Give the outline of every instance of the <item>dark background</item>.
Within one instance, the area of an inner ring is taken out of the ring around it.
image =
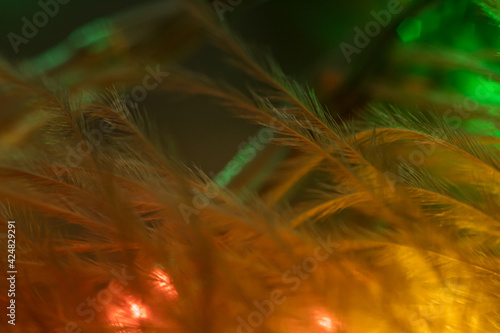
[[[251,44],[261,46],[274,55],[287,72],[298,78],[308,79],[308,69],[329,50],[326,46],[321,49],[321,40],[315,33],[331,26],[332,17],[328,16],[342,10],[342,5],[324,1],[290,1],[246,0],[232,10],[224,13],[224,22]],[[258,128],[201,101],[200,108],[186,107],[181,103],[166,103],[165,96],[156,96],[152,95],[140,107],[150,110],[157,115],[160,122],[159,127],[163,130],[169,145],[184,161],[200,166],[207,172],[218,172],[237,151],[237,147],[255,133]],[[21,30],[24,24],[21,19],[25,17],[32,23],[34,13],[42,10],[37,1],[20,0],[16,2],[1,2],[0,7],[0,55],[14,64],[31,59],[63,41],[76,29],[96,19],[136,8],[156,1],[110,0],[71,0],[66,4],[60,4],[58,13],[48,21],[28,43],[19,45],[19,52],[15,53],[7,36],[11,32],[22,36]],[[323,22],[317,19],[313,23],[310,16],[324,18]],[[208,2],[208,7],[213,10],[212,2]],[[200,62],[211,60],[199,59]],[[203,57],[211,57],[205,53]]]
[[[321,92],[337,86],[341,80],[344,85],[335,93],[320,96],[320,100],[334,110],[345,110],[353,112],[371,98],[364,82],[385,76],[390,82],[402,81],[387,55],[392,46],[401,43],[401,25],[411,26],[419,16],[422,23],[422,33],[415,43],[450,48],[459,48],[465,52],[476,52],[484,48],[500,48],[497,28],[471,0],[416,0],[405,3],[405,11],[400,17],[394,18],[395,26],[374,39],[373,43],[349,64],[345,60],[339,47],[340,42],[352,42],[354,37],[353,28],[374,20],[369,11],[387,9],[387,0],[244,0],[232,10],[224,13],[224,22],[247,42],[271,53],[287,74]],[[183,161],[199,166],[207,172],[218,172],[237,151],[238,146],[256,132],[257,127],[238,119],[203,100],[192,99],[196,107],[188,106],[168,96],[158,96],[153,94],[139,107],[154,115],[155,122],[166,139],[166,144],[174,150]],[[0,2],[0,55],[14,64],[29,60],[53,47],[70,35],[74,30],[101,17],[105,17],[129,10],[133,12],[142,6],[156,1],[108,0],[70,0],[67,4],[59,5],[59,11],[28,43],[19,45],[20,50],[16,55],[6,35],[11,32],[21,35],[24,15],[31,22],[34,14],[41,10],[38,1],[28,0]],[[227,69],[219,66],[217,54],[202,52],[195,56],[194,62],[203,63],[224,78]],[[444,76],[437,69],[436,73],[425,69],[426,81],[436,82]],[[412,79],[409,86],[421,89],[420,81]],[[406,72],[421,72],[421,67],[414,67]],[[207,1],[209,9],[214,11],[211,1]],[[354,115],[347,113],[344,118],[349,119]]]

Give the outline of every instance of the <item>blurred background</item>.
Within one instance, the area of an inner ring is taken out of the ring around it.
[[[326,105],[334,116],[346,120],[356,120],[361,111],[370,103],[384,103],[407,109],[428,109],[444,115],[456,105],[464,105],[464,98],[476,100],[485,111],[483,115],[469,117],[461,125],[470,131],[500,134],[496,122],[487,118],[487,114],[496,115],[499,101],[497,78],[486,78],[486,71],[499,72],[497,52],[500,48],[498,24],[492,11],[490,16],[471,0],[415,0],[411,1],[347,0],[221,0],[203,2],[215,21],[224,26],[250,45],[273,56],[286,73],[314,90],[322,104]],[[88,66],[95,69],[96,59],[126,58],[133,54],[140,67],[154,66],[161,57],[161,63],[176,63],[214,78],[238,85],[248,84],[246,77],[224,60],[224,52],[206,40],[192,22],[177,18],[179,4],[172,1],[92,0],[67,0],[57,3],[57,13],[44,17],[37,14],[56,0],[20,0],[0,3],[0,52],[3,58],[27,71],[44,72],[55,78],[56,85],[77,86],[67,64],[74,58],[87,61]],[[218,173],[238,151],[238,147],[256,133],[258,127],[236,118],[225,110],[201,97],[184,97],[161,91],[150,91],[145,99],[137,103],[138,108],[149,115],[160,132],[163,145],[188,164],[199,166],[207,173]],[[401,11],[390,15],[390,22],[370,37],[366,46],[360,47],[358,31],[366,32],[367,25],[396,6]],[[32,23],[34,19],[42,20],[33,37],[28,38],[22,33],[26,20]],[[126,92],[126,82],[123,86],[114,72],[107,82],[98,84]],[[476,95],[478,85],[487,85],[490,92],[487,97]],[[92,73],[80,72],[79,77],[91,77]],[[120,49],[111,58],[109,50]]]

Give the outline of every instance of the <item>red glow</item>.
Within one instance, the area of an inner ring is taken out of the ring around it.
[[[330,331],[331,331],[333,326],[332,325],[332,320],[329,318],[325,316],[320,317],[316,318],[317,319],[317,323],[321,326],[322,326]]]
[[[151,316],[150,310],[141,302],[140,298],[130,294],[128,295],[124,295],[121,302],[110,305],[107,308],[107,318],[111,321],[113,326],[117,327],[139,327],[144,320],[151,320],[150,316]],[[153,269],[150,276],[152,277],[153,287],[171,299],[176,298],[178,294],[173,285],[168,275],[161,269],[158,267]],[[142,330],[132,330],[128,328],[126,332],[142,332]]]
[[[131,311],[134,318],[146,318],[147,316],[145,307],[139,305],[135,303],[131,303],[130,306]]]
[[[338,330],[341,326],[341,323],[334,317],[330,316],[323,311],[316,311],[314,317],[314,318],[316,322],[324,331],[329,332],[338,332]]]
[[[108,319],[112,322],[114,326],[118,327],[131,326],[139,326],[141,321],[148,317],[148,312],[145,306],[137,299],[131,296],[126,296],[123,301],[121,306],[118,305],[110,306],[108,312]]]
[[[175,298],[179,295],[178,294],[173,285],[169,277],[164,271],[159,268],[155,268],[152,273],[154,280],[155,278],[155,283],[158,287],[163,292],[170,298]]]

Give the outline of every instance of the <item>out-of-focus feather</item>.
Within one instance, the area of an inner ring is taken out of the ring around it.
[[[259,189],[243,200],[229,190],[221,188],[200,171],[179,164],[155,145],[155,130],[147,119],[141,119],[116,95],[100,91],[108,73],[81,82],[80,88],[88,84],[106,97],[73,89],[64,94],[22,80],[10,69],[0,71],[1,92],[0,118],[10,118],[11,136],[1,136],[2,149],[9,153],[0,155],[0,214],[4,228],[6,220],[17,219],[18,299],[18,318],[26,318],[12,332],[64,332],[69,321],[85,332],[238,332],[238,326],[279,291],[283,298],[254,330],[261,332],[495,332],[500,323],[497,311],[500,293],[499,249],[500,191],[498,139],[455,130],[438,116],[376,105],[371,111],[378,123],[337,124],[311,93],[285,75],[269,60],[260,61],[194,6],[190,11],[227,52],[231,62],[260,84],[259,88],[240,88],[179,69],[161,87],[173,91],[207,96],[226,109],[275,130],[274,144],[287,146],[291,151]],[[78,310],[90,298],[102,296],[122,269],[132,278],[90,319]],[[91,143],[87,133],[102,126],[98,142],[86,152],[82,145]],[[23,118],[35,113],[44,115],[26,126]],[[81,152],[71,159],[67,148],[81,147]],[[0,305],[6,306],[7,296],[0,294]],[[135,70],[127,80],[140,77]],[[30,98],[17,99],[20,93]]]
[[[480,5],[487,14],[498,22],[500,22],[500,7],[498,2],[494,0],[475,0],[476,3]]]

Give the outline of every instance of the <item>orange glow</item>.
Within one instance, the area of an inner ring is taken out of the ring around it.
[[[341,324],[337,319],[326,314],[325,312],[321,311],[316,311],[314,317],[315,320],[317,324],[327,332],[338,332],[338,330],[341,326]]]
[[[173,285],[169,277],[164,271],[159,268],[155,268],[152,273],[153,276],[155,280],[156,285],[170,298],[175,298],[179,295],[178,294]]]
[[[325,316],[317,318],[317,322],[319,325],[324,327],[330,331],[331,331],[333,326],[332,325],[332,320],[329,318]]]
[[[147,316],[145,307],[143,307],[135,303],[131,303],[130,309],[134,318],[146,318]]]
[[[117,327],[135,327],[140,326],[143,321],[148,319],[151,315],[150,310],[141,302],[140,298],[129,294],[124,296],[120,304],[117,303],[107,306],[107,318],[111,321],[113,326]],[[157,267],[151,273],[153,288],[158,289],[169,298],[176,298],[178,294],[173,285],[168,275],[161,269]],[[128,328],[126,332],[143,332],[140,330],[132,330]]]
[[[121,306],[116,304],[113,306],[109,306],[108,314],[108,318],[111,322],[113,326],[118,327],[135,326],[139,326],[142,320],[145,320],[148,316],[148,312],[145,306],[139,300],[134,297],[130,296],[125,296],[124,302]],[[143,332],[139,330],[134,330],[130,329],[125,332]]]

